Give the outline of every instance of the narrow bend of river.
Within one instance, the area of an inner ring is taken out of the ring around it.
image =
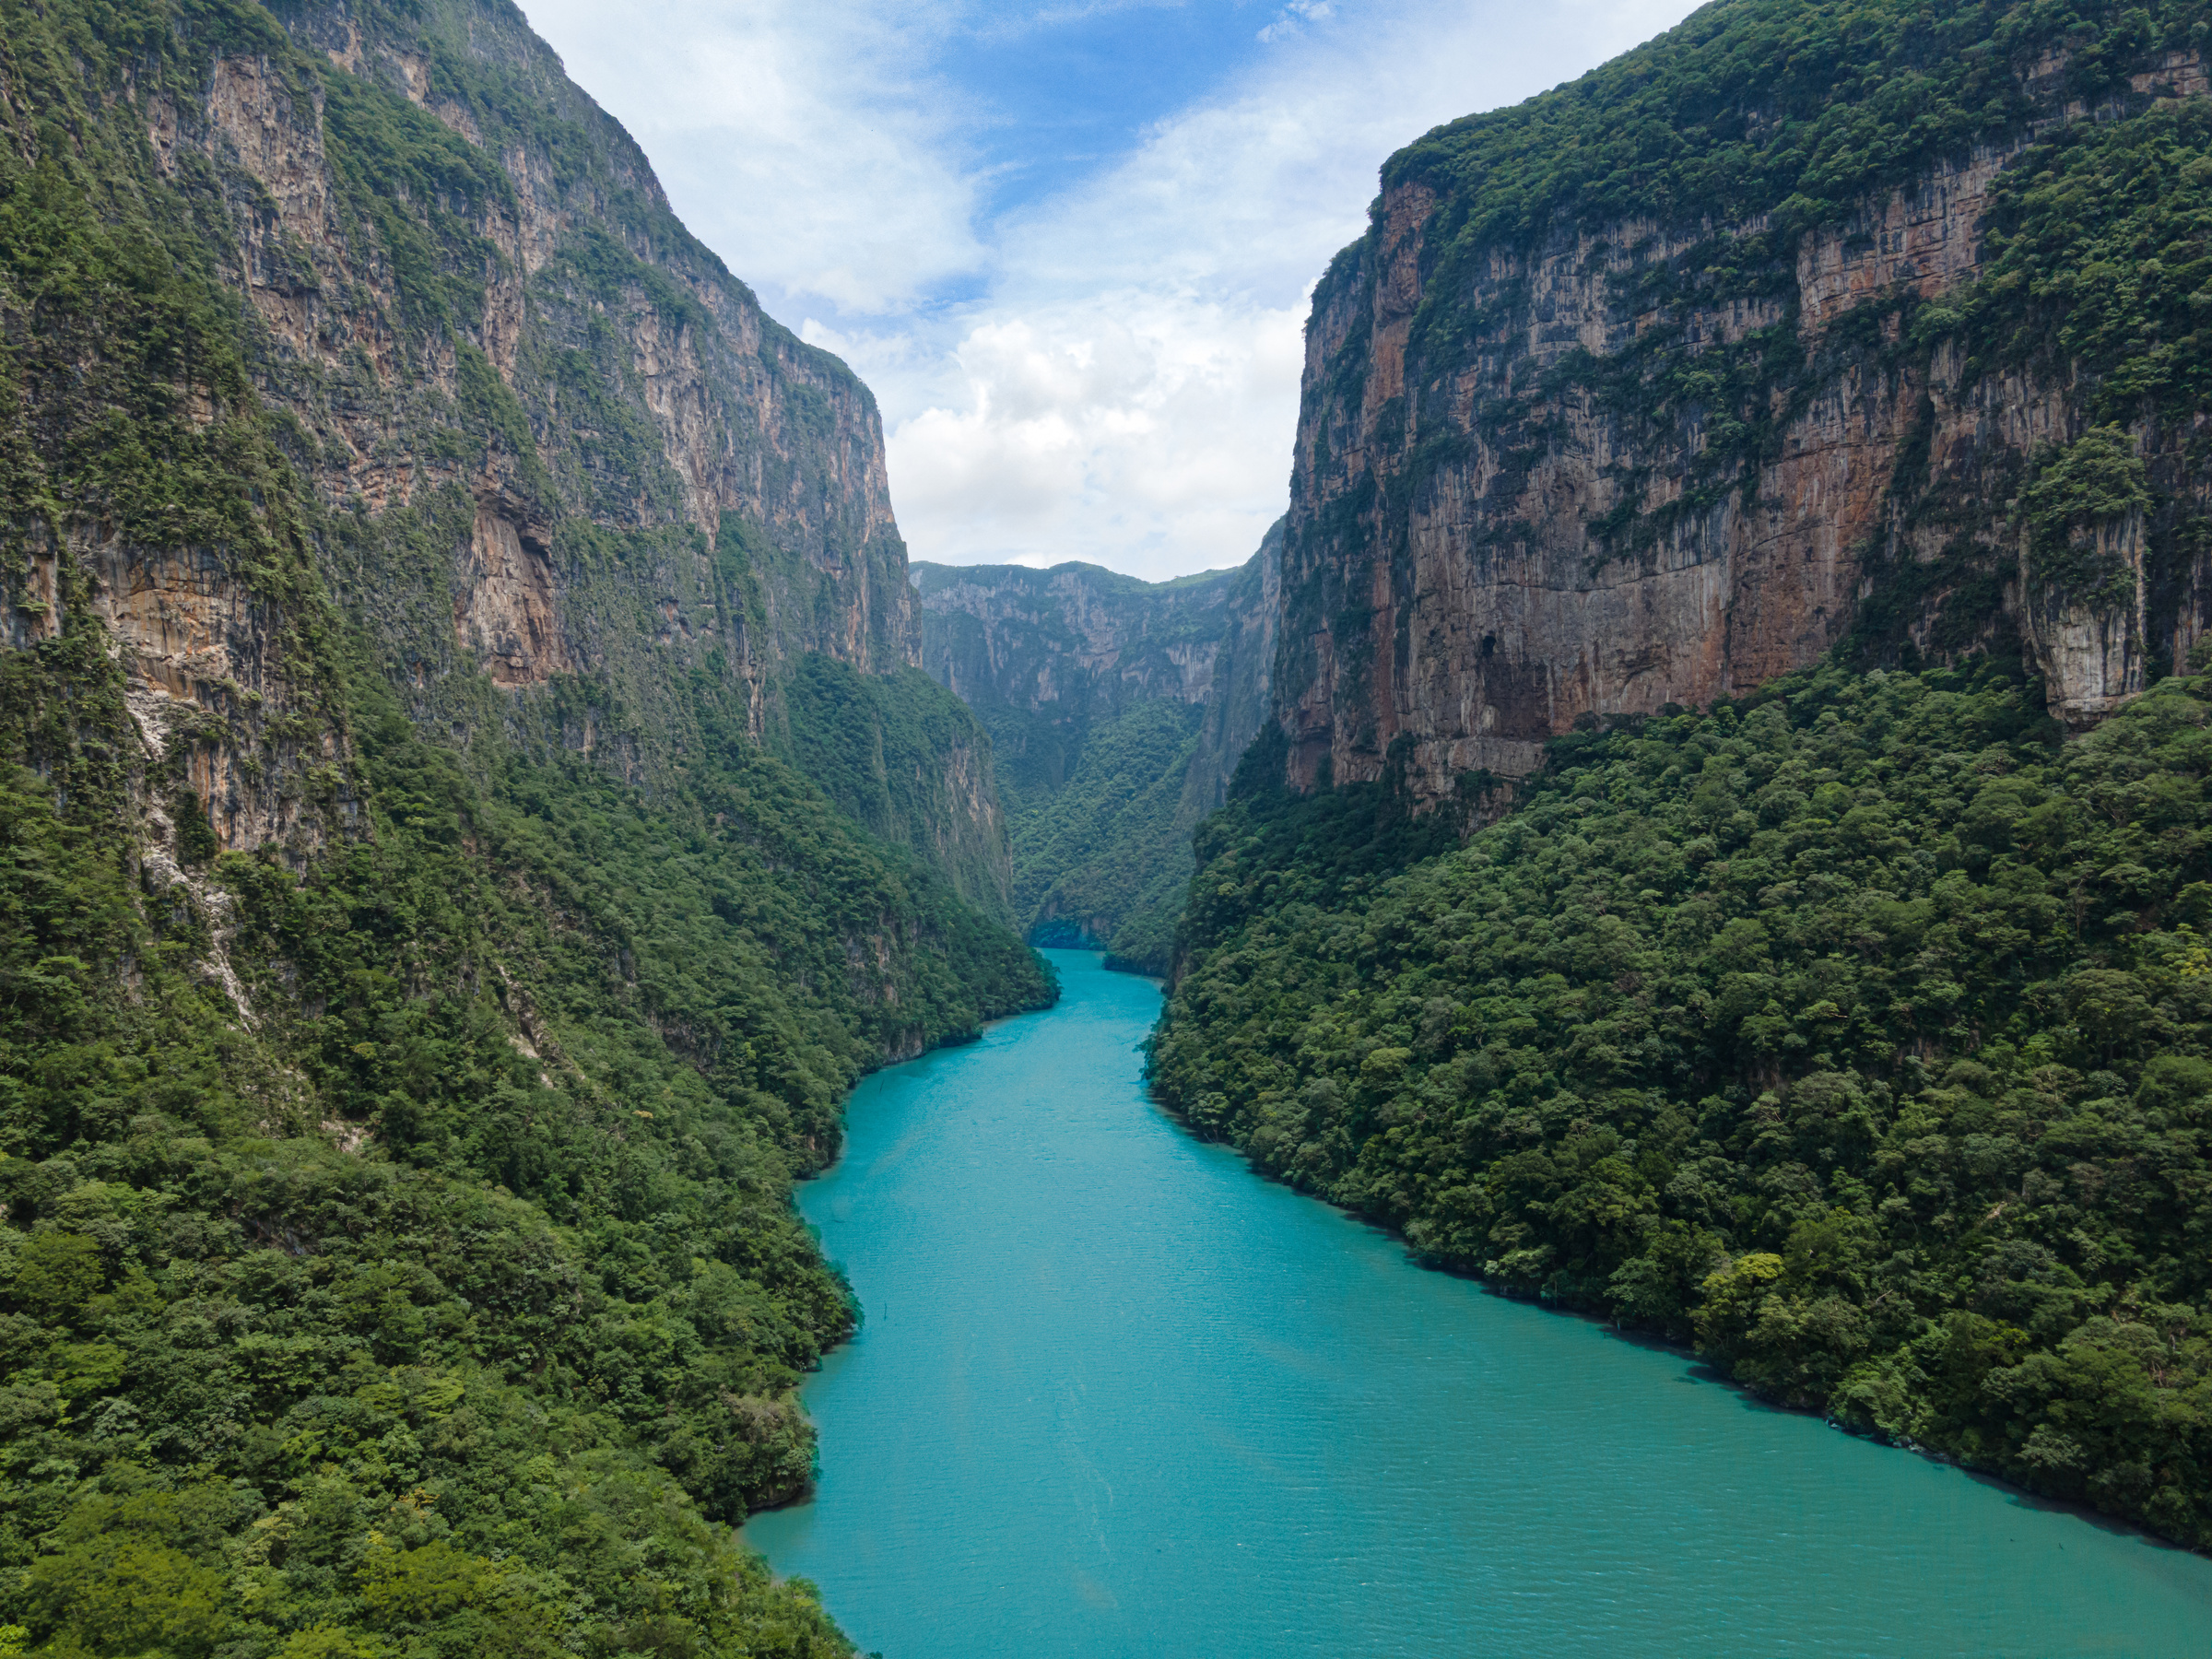
[[[860,1647],[897,1659],[1277,1659],[1291,1655],[1448,1655],[2203,1654],[2212,1651],[2212,1562],[2053,1509],[1961,1473],[1750,1403],[1685,1359],[1413,1265],[1398,1242],[1253,1173],[1234,1153],[1194,1142],[1146,1100],[1138,1048],[1160,1006],[1154,983],[1101,971],[1090,953],[1052,952],[1066,992],[1061,1006],[867,1080],[851,1100],[846,1157],[800,1200],[865,1304],[865,1329],[805,1389],[822,1437],[823,1479],[813,1502],[753,1519],[746,1535],[781,1573],[809,1578]]]

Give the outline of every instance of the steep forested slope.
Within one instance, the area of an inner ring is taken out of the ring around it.
[[[986,738],[911,669],[912,614],[872,402],[841,366],[785,335],[670,216],[636,148],[576,91],[511,7],[11,3],[0,8],[0,1618],[37,1652],[109,1654],[846,1653],[804,1586],[771,1585],[729,1527],[806,1484],[813,1435],[788,1391],[854,1312],[788,1205],[791,1179],[835,1154],[838,1100],[860,1071],[1051,994],[1031,953],[960,898],[1005,890]],[[858,821],[782,755],[838,781],[880,774],[888,754],[916,777],[899,817]]]
[[[2145,1523],[2198,1547],[2212,1544],[2212,678],[2171,679],[2072,743],[2042,711],[2040,688],[1981,662],[1954,672],[1857,676],[1834,666],[1778,681],[1744,701],[1562,740],[1514,813],[1454,850],[1418,859],[1441,815],[1415,818],[1382,782],[1301,800],[1272,785],[1259,747],[1242,795],[1204,829],[1185,939],[1192,955],[1156,1046],[1158,1085],[1193,1125],[1244,1147],[1264,1168],[1394,1225],[1435,1262],[1690,1341],[1747,1384]]]
[[[2212,1547],[2212,1290],[2205,1251],[2212,1065],[2206,717],[2206,654],[2212,387],[2201,373],[2212,128],[2201,7],[1720,0],[1654,42],[1552,94],[1438,129],[1389,161],[1373,226],[1317,291],[1285,566],[1276,725],[1247,757],[1234,801],[1205,827],[1154,1075],[1175,1109],[1278,1174],[1388,1221],[1436,1263],[1688,1341],[1753,1387]]]
[[[1118,966],[1163,973],[1170,960],[1175,919],[1191,870],[1190,834],[1199,819],[1220,804],[1241,755],[1265,718],[1274,647],[1279,523],[1243,567],[1153,584],[1089,566],[915,568],[924,669],[969,702],[989,732],[1013,853],[1012,915],[1036,943],[1102,945]]]

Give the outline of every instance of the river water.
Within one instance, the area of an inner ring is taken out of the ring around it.
[[[1151,982],[1103,971],[1093,954],[1058,951],[1062,1005],[867,1080],[850,1101],[847,1154],[800,1202],[864,1302],[865,1328],[805,1388],[821,1433],[823,1475],[813,1502],[755,1518],[746,1535],[781,1573],[809,1578],[860,1647],[896,1659],[1287,1659],[1292,1655],[1449,1655],[2204,1654],[2212,1652],[2212,1562],[1747,1400],[1685,1359],[1413,1265],[1394,1241],[1252,1173],[1234,1153],[1192,1141],[1144,1097],[1138,1048],[1160,1006]]]

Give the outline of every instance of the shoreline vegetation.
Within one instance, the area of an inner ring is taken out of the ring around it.
[[[73,782],[64,811],[31,771],[0,779],[0,849],[12,922],[0,1018],[0,1194],[15,1227],[0,1234],[0,1539],[22,1584],[9,1606],[33,1640],[210,1653],[243,1642],[319,1655],[562,1652],[577,1631],[617,1642],[643,1624],[792,1656],[850,1653],[805,1586],[774,1584],[731,1528],[812,1479],[816,1439],[793,1390],[856,1318],[849,1291],[807,1239],[788,1201],[792,1180],[836,1151],[843,1096],[888,1057],[861,1008],[835,993],[792,1000],[763,978],[765,950],[834,986],[845,948],[818,880],[845,883],[870,915],[921,899],[795,775],[747,751],[690,800],[645,806],[612,781],[512,756],[481,790],[389,712],[376,680],[356,686],[357,793],[368,833],[294,877],[261,859],[218,853],[158,888],[115,833],[122,782],[99,771],[100,720],[122,717],[120,677],[90,629],[0,667],[10,709],[68,713],[38,757]],[[1055,987],[1006,933],[997,982],[955,951],[904,1000],[930,1046],[974,1041],[983,1016],[1049,1005]],[[243,997],[235,1003],[204,965],[218,947]],[[662,871],[650,908],[622,869]],[[908,926],[957,917],[924,900]],[[682,868],[700,885],[685,903],[666,880]]]
[[[874,405],[842,368],[765,325],[743,358],[751,298],[675,224],[633,146],[568,82],[512,8],[453,0],[266,10],[245,0],[0,1],[0,1652],[187,1659],[528,1659],[643,1653],[848,1659],[853,1651],[806,1584],[775,1583],[735,1524],[811,1479],[817,1442],[794,1390],[855,1313],[789,1202],[794,1177],[835,1154],[843,1095],[872,1066],[1053,996],[1039,960],[991,911],[1005,857],[941,782],[979,731],[963,707],[917,675],[876,676],[812,653],[904,552],[837,477],[879,477]],[[711,544],[664,453],[626,331],[668,323],[748,392],[729,453],[764,461],[760,515],[725,511]],[[523,165],[573,214],[547,264],[524,274],[486,236],[514,232]],[[282,209],[220,130],[223,88],[302,190]],[[321,331],[296,355],[254,306],[271,284]],[[516,324],[491,339],[487,283],[505,283]],[[352,478],[412,479],[372,512]]]
[[[1230,806],[1204,830],[1175,990],[1152,1048],[1155,1088],[1194,1132],[1241,1147],[1261,1170],[1400,1231],[1419,1256],[1513,1291],[1681,1340],[1750,1391],[1935,1451],[2201,1549],[2207,1545],[2208,1265],[2186,1245],[2211,1224],[2212,970],[2205,941],[2208,677],[2169,679],[2081,738],[2065,742],[2017,666],[1985,660],[1924,675],[1813,669],[1732,702],[1562,738],[1512,812],[1466,841],[1410,860],[1393,853],[1426,832],[1388,782],[1297,798],[1258,750]]]

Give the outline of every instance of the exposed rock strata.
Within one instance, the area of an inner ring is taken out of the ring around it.
[[[1912,308],[1959,294],[1983,273],[1991,183],[2038,134],[2065,120],[2106,120],[2206,90],[2199,57],[2175,53],[2144,67],[2124,93],[2094,107],[2048,94],[2039,121],[1997,135],[1796,237],[1791,267],[1730,290],[1711,276],[1774,229],[1767,215],[1734,224],[1557,220],[1531,245],[1502,240],[1441,259],[1456,205],[1411,168],[1388,180],[1366,238],[1340,257],[1317,292],[1311,320],[1284,563],[1284,636],[1276,692],[1295,784],[1376,778],[1394,756],[1418,798],[1446,796],[1470,773],[1524,774],[1575,720],[1710,702],[1813,661],[1841,641],[1900,570],[1921,571],[1902,630],[1916,650],[1939,657],[1961,645],[1961,618],[1941,616],[1959,582],[1960,524],[1974,520],[1972,566],[2000,589],[1966,635],[2015,634],[2064,718],[2093,720],[2181,659],[2206,626],[2212,578],[2200,559],[2160,593],[2144,571],[2153,528],[2139,518],[2096,532],[2135,573],[2133,602],[2101,606],[2028,592],[2024,530],[2011,500],[2030,458],[2091,424],[2085,386],[2064,366],[1972,374],[1955,343],[1905,350],[1900,330]],[[1771,392],[1778,429],[1747,475],[1714,485],[1699,473],[1727,411],[1685,401],[1653,424],[1624,412],[1606,378],[1699,359],[1736,362],[1778,335],[1802,352],[1802,372]],[[2132,429],[2170,518],[2212,502],[2202,468],[2186,458],[2194,434],[2147,418]],[[2020,71],[2030,98],[2060,81],[2047,61]]]
[[[515,9],[496,0],[453,0],[408,14],[311,4],[281,14],[290,47],[220,48],[185,70],[152,64],[127,74],[114,108],[146,136],[144,191],[193,207],[216,272],[245,301],[252,393],[312,499],[309,534],[319,583],[362,627],[418,720],[465,735],[490,721],[528,741],[590,751],[634,781],[665,772],[688,740],[701,675],[736,703],[756,739],[771,739],[791,664],[815,651],[875,676],[912,664],[920,644],[873,396],[840,361],[794,338],[675,218],[641,150],[579,89]],[[200,713],[194,762],[221,844],[312,849],[346,789],[308,783],[301,757],[268,747],[268,718],[317,700],[294,684],[284,641],[300,603],[256,585],[237,548],[133,542],[90,525],[69,529],[67,548],[118,641],[135,691]],[[60,567],[50,554],[18,575],[0,571],[9,644],[30,644],[62,615]],[[940,831],[1006,864],[987,778],[946,798],[969,818]],[[205,429],[240,429],[255,413],[187,385],[189,418]],[[586,698],[549,697],[552,682],[581,675],[599,684]],[[343,763],[344,735],[334,724],[310,747]],[[477,692],[485,677],[507,698],[489,705]]]
[[[571,668],[555,605],[555,575],[549,547],[542,525],[521,530],[501,509],[504,504],[495,495],[477,501],[473,532],[462,560],[453,599],[455,629],[461,643],[485,665],[495,684],[506,688],[536,683]],[[669,605],[670,622],[676,621],[675,606]]]

